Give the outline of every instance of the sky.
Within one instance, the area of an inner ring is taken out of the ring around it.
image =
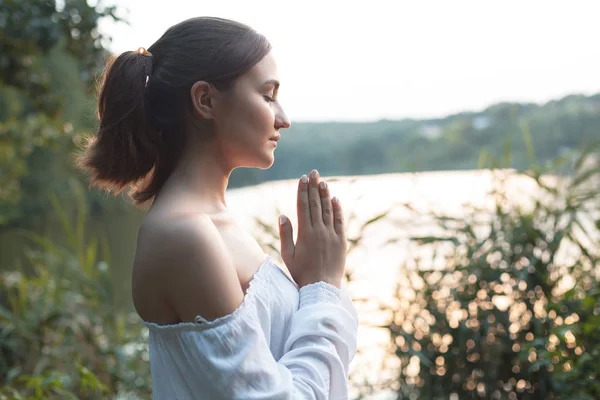
[[[296,1],[274,0],[214,0],[210,1],[180,0],[105,0],[104,4],[117,4],[130,25],[103,23],[100,30],[114,38],[109,48],[116,53],[150,46],[171,26],[187,18],[206,15],[233,19],[247,24],[266,36],[273,46],[282,83],[279,98],[291,121],[373,121],[382,119],[433,118],[464,111],[480,111],[495,103],[509,101],[542,103],[571,94],[592,94],[600,92],[600,47],[599,0],[501,0],[472,0],[366,1],[310,0]]]

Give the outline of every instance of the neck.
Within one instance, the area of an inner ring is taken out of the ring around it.
[[[191,141],[186,146],[179,162],[161,191],[173,193],[176,198],[183,197],[191,200],[193,205],[210,214],[217,214],[227,210],[225,195],[229,178],[233,168],[227,165],[225,156],[215,141],[209,141],[198,142]]]

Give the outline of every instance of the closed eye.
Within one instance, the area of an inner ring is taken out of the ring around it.
[[[273,98],[267,95],[265,95],[263,96],[266,101],[269,102],[273,102],[277,101]]]

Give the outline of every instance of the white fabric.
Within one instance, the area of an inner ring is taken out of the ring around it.
[[[149,330],[149,346],[153,396],[154,400],[225,399],[269,400],[290,399],[327,399],[342,400],[348,398],[348,379],[349,365],[356,353],[357,341],[358,315],[344,286],[340,289],[322,282],[300,288],[279,268],[271,258],[267,257],[253,278],[242,303],[233,313],[213,321],[207,321],[198,316],[196,323],[188,322],[163,326],[145,322]]]

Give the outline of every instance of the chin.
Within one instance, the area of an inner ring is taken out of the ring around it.
[[[262,154],[258,157],[253,158],[252,160],[248,160],[239,167],[245,168],[257,168],[263,170],[269,169],[274,163],[274,156],[273,152],[269,152],[271,153],[266,153]]]
[[[272,154],[271,157],[262,161],[263,161],[260,166],[257,167],[263,170],[269,169],[274,163],[274,157]]]

